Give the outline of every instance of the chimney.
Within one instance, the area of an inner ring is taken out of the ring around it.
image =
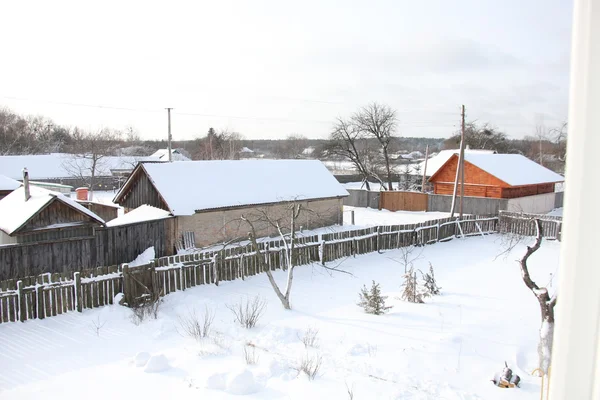
[[[27,201],[29,200],[31,196],[30,195],[29,176],[27,168],[24,168],[23,171],[23,184],[25,196],[25,201]]]

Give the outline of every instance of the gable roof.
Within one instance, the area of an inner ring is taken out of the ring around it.
[[[146,221],[157,220],[171,217],[171,214],[167,211],[147,205],[141,205],[141,206],[117,218],[107,222],[106,225],[108,227],[126,225]]]
[[[427,167],[426,176],[433,176],[454,154],[458,154],[460,151],[460,149],[448,149],[446,150],[442,150],[437,154],[427,160]],[[465,149],[465,154],[493,154],[498,153],[493,150],[471,149]],[[419,162],[420,168],[420,174],[422,175],[425,165],[425,161]]]
[[[563,182],[565,178],[520,154],[472,154],[465,154],[465,161],[483,170],[511,186],[519,186],[549,183]],[[452,156],[458,158],[458,154]]]
[[[0,175],[0,191],[11,191],[17,189],[21,186],[21,183],[13,179],[7,177],[3,175]]]
[[[176,149],[171,149],[172,160],[175,161],[190,161],[191,159],[184,155],[180,150]],[[168,161],[168,149],[159,149],[149,157],[154,158],[156,158],[161,161]]]
[[[0,202],[0,229],[10,235],[14,233],[30,220],[34,216],[53,201],[59,201],[72,208],[86,215],[104,225],[104,221],[98,216],[72,199],[60,193],[54,192],[35,186],[30,186],[30,193],[31,197],[25,202],[24,187],[18,188],[5,197]]]
[[[190,215],[203,210],[250,205],[276,203],[284,201],[303,200],[349,196],[348,193],[319,160],[224,160],[222,161],[195,161],[164,163],[146,163],[139,166],[144,171],[167,205],[171,213],[176,216]],[[129,187],[128,183],[137,176],[140,171],[135,171],[114,199],[116,203]]]

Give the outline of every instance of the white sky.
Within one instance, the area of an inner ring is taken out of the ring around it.
[[[458,127],[460,103],[467,106],[467,118],[491,123],[516,138],[531,134],[539,121],[554,127],[567,116],[571,16],[572,2],[565,0],[357,1],[351,0],[253,1],[62,1],[0,0],[2,55],[0,63],[0,104],[21,113],[46,115],[58,123],[96,129],[103,126],[122,128],[132,124],[145,139],[166,138],[166,107],[174,107],[172,123],[174,139],[188,139],[205,134],[209,127],[227,128],[240,132],[245,138],[282,138],[294,132],[313,138],[326,138],[335,117],[347,115],[371,101],[383,102],[398,110],[402,135],[447,137]],[[73,104],[100,105],[107,108],[77,106]]]

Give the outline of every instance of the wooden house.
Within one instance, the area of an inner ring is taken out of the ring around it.
[[[52,242],[82,238],[93,237],[95,228],[104,226],[104,221],[98,216],[70,198],[58,193],[35,186],[30,186],[25,178],[23,186],[15,190],[0,201],[0,245],[6,244]]]
[[[556,183],[565,181],[563,177],[525,157],[518,154],[505,154],[465,153],[464,172],[464,196],[511,199],[554,192]],[[454,154],[430,177],[429,182],[433,183],[435,194],[451,195],[453,193],[459,156]]]
[[[119,206],[112,204],[102,203],[93,201],[85,200],[75,200],[80,204],[101,218],[105,222],[107,222],[116,219],[118,216]]]
[[[195,246],[200,247],[237,238],[247,238],[248,228],[241,223],[241,216],[248,216],[260,210],[273,215],[285,213],[292,201],[302,203],[304,210],[298,220],[298,225],[310,229],[343,223],[343,198],[349,195],[319,160],[226,160],[222,161],[187,161],[167,163],[139,163],[113,201],[125,208],[125,213],[144,204],[168,211],[176,218],[175,234],[179,237],[187,232],[194,232]],[[257,235],[264,236],[275,234],[274,228],[262,223],[257,229]]]

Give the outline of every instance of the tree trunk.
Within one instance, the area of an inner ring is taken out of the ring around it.
[[[392,191],[393,189],[392,182],[392,178],[390,166],[389,157],[387,150],[387,146],[383,148],[384,157],[386,165],[387,178],[388,182],[388,190]]]

